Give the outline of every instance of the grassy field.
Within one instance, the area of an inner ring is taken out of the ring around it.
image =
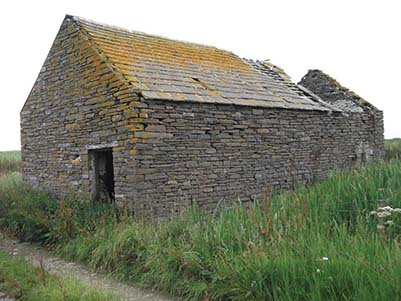
[[[96,290],[85,287],[76,280],[72,279],[64,279],[48,274],[41,267],[34,268],[22,259],[17,259],[0,251],[0,300],[8,297],[23,301],[41,301],[45,300],[58,301],[64,301],[68,300],[75,301],[105,301],[120,300],[112,295],[103,293]]]
[[[22,185],[17,174],[0,181],[0,228],[21,239],[40,242],[67,258],[84,262],[94,269],[108,272],[118,278],[134,281],[144,286],[158,289],[194,300],[401,300],[401,160],[391,159],[370,166],[357,168],[347,172],[337,172],[325,180],[310,187],[255,202],[251,209],[247,210],[238,203],[213,215],[194,207],[175,219],[160,221],[143,221],[117,210],[111,205],[102,205],[80,200],[64,200],[57,203],[45,193]]]
[[[5,152],[0,152],[0,175],[12,172],[15,172],[20,170],[20,163],[21,155],[20,151],[3,151]]]
[[[401,159],[401,138],[394,138],[396,139],[391,139],[385,140],[386,158],[388,159],[392,158],[396,158]]]
[[[20,160],[21,156],[21,152],[17,150],[15,151],[0,151],[0,158],[3,159]]]

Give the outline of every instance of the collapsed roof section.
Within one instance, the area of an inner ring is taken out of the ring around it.
[[[252,60],[246,60],[252,67],[275,80],[276,81],[281,83],[291,90],[298,94],[301,97],[305,97],[314,101],[319,104],[328,108],[329,110],[341,112],[342,110],[325,102],[318,96],[312,92],[302,86],[298,85],[290,80],[292,79],[287,75],[283,69],[273,64],[268,60],[261,61],[257,60],[256,61]]]
[[[319,96],[322,100],[336,108],[345,112],[361,112],[373,110],[378,110],[374,106],[352,91],[344,87],[331,77],[320,70],[309,70],[307,74],[302,78],[298,85],[306,88]]]

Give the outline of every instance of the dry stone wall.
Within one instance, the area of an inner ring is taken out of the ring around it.
[[[144,132],[136,132],[136,145],[131,146],[136,150],[134,158],[136,162],[135,183],[125,188],[122,198],[133,202],[135,206],[158,216],[167,215],[195,202],[213,209],[220,200],[232,201],[239,199],[244,202],[262,198],[265,190],[276,191],[290,189],[299,184],[304,184],[323,177],[333,170],[347,168],[359,162],[374,160],[383,157],[383,124],[381,112],[343,114],[339,113],[328,114],[315,111],[305,111],[262,109],[235,106],[154,101],[146,101],[149,119],[143,119]]]
[[[90,187],[88,150],[108,147],[114,150],[113,162],[115,171],[116,189],[127,185],[130,178],[130,172],[134,167],[135,161],[130,160],[130,139],[134,138],[131,129],[136,127],[131,118],[143,105],[136,94],[96,51],[91,48],[86,37],[78,31],[71,20],[66,19],[62,25],[59,32],[35,84],[21,113],[21,135],[23,170],[24,181],[34,186],[43,188],[61,197],[71,193],[89,196]]]
[[[127,204],[137,213],[162,217],[171,215],[195,202],[207,208],[213,208],[222,200],[231,201],[239,199],[245,202],[262,197],[265,190],[275,191],[292,188],[297,184],[308,183],[327,174],[334,169],[347,168],[359,162],[380,159],[383,155],[383,120],[381,111],[347,114],[312,111],[252,108],[239,106],[151,100],[143,100],[124,78],[108,61],[106,57],[91,47],[87,35],[76,27],[71,19],[66,19],[63,24],[21,114],[22,153],[24,182],[45,189],[60,197],[71,193],[86,197],[90,196],[91,178],[89,152],[98,149],[111,149],[113,157],[115,201],[120,205]]]

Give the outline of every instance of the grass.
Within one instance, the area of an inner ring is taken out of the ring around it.
[[[20,171],[20,164],[21,156],[20,151],[3,151],[5,152],[0,152],[0,175],[3,174],[7,174],[7,173]]]
[[[0,151],[0,157],[1,159],[5,159],[20,160],[21,158],[21,152],[17,150],[15,151]]]
[[[18,176],[0,181],[0,227],[21,239],[41,242],[67,258],[83,262],[94,269],[108,272],[118,278],[134,281],[144,286],[158,289],[194,300],[401,300],[401,208],[401,196],[401,160],[392,159],[369,166],[336,173],[321,182],[309,187],[256,202],[249,210],[237,203],[232,207],[223,206],[212,215],[194,207],[174,219],[161,221],[146,221],[134,218],[110,205],[96,204],[81,200],[63,200],[57,203],[45,193],[25,186],[18,180]],[[391,211],[379,208],[391,206]]]
[[[24,260],[15,258],[3,252],[0,252],[0,299],[8,297],[19,300],[40,301],[44,300],[61,301],[99,301],[120,300],[115,296],[104,293],[94,289],[89,289],[81,284],[78,280],[72,278],[64,279],[47,273],[40,267],[35,268],[30,265]]]
[[[395,139],[391,139],[385,140],[386,159],[397,158],[397,159],[401,159],[401,138],[393,138]]]

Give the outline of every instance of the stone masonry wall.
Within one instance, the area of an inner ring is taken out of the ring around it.
[[[139,97],[103,57],[89,46],[87,37],[81,33],[70,19],[66,19],[63,23],[34,86],[21,112],[21,135],[23,170],[24,181],[34,186],[43,188],[59,196],[63,196],[72,193],[89,196],[88,150],[106,147],[111,147],[113,151],[115,185],[117,190],[131,181],[129,170],[133,170],[134,161],[130,159],[130,140],[137,125],[132,123],[132,117],[138,116],[143,104],[139,102]]]
[[[264,189],[277,190],[292,188],[296,183],[308,183],[338,168],[347,168],[356,163],[383,157],[383,120],[381,111],[348,114],[272,109],[258,109],[240,106],[149,100],[142,99],[122,76],[108,61],[106,57],[92,48],[88,42],[89,37],[77,27],[71,19],[65,19],[35,84],[21,113],[21,133],[24,182],[45,189],[59,197],[72,193],[85,197],[89,197],[90,177],[88,152],[93,149],[110,148],[113,152],[115,199],[119,205],[126,203],[136,212],[147,215],[168,216],[195,202],[205,207],[215,207],[220,200],[234,201],[238,198],[245,202],[263,196]]]
[[[378,111],[373,113],[331,114],[314,111],[303,111],[260,109],[234,106],[156,101],[146,101],[148,118],[142,119],[144,131],[135,133],[135,171],[135,182],[121,190],[120,201],[130,201],[134,207],[157,216],[164,216],[196,202],[205,207],[215,207],[220,200],[232,201],[239,198],[244,202],[257,198],[261,199],[267,186],[271,192],[293,188],[295,184],[309,183],[314,180],[323,177],[335,169],[347,168],[359,162],[374,160],[383,157],[383,126],[382,113]]]

